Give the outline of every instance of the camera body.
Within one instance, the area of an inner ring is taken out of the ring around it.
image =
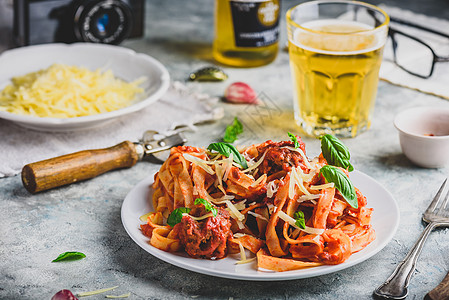
[[[14,0],[14,39],[17,46],[21,46],[59,42],[65,43],[86,42],[113,44],[118,44],[128,38],[134,38],[143,36],[144,18],[144,0]]]

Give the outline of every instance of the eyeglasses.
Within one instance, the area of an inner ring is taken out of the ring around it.
[[[393,50],[393,58],[396,65],[405,71],[415,76],[426,79],[432,76],[436,62],[449,62],[449,57],[438,56],[432,48],[427,43],[420,39],[411,35],[389,27],[389,35],[391,38]],[[449,35],[441,32],[402,20],[394,18],[390,18],[390,21],[396,23],[412,27],[438,35],[449,39]]]

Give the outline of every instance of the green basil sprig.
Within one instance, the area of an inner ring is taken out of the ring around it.
[[[358,202],[357,197],[354,186],[350,180],[342,170],[330,165],[326,165],[321,168],[320,172],[325,178],[327,182],[332,182],[335,184],[335,188],[340,192],[349,205],[356,209],[358,208]]]
[[[320,137],[321,143],[321,148],[324,159],[325,158],[329,165],[332,165],[346,169],[350,172],[355,170],[349,161],[350,157],[350,154],[348,149],[339,139],[332,135],[327,134]]]
[[[177,224],[181,222],[183,213],[189,213],[190,211],[190,209],[185,207],[179,207],[172,211],[168,218],[167,219],[167,224],[173,227]]]
[[[233,122],[232,124],[227,126],[226,129],[223,139],[224,142],[231,143],[235,142],[237,140],[237,136],[242,133],[243,133],[243,126],[241,122],[235,117]]]
[[[242,156],[238,150],[232,144],[220,142],[216,142],[218,143],[213,143],[208,146],[207,149],[212,151],[216,151],[223,155],[227,157],[229,157],[232,152],[233,155],[233,161],[242,166],[244,170],[245,169],[249,168],[248,167],[246,159]]]
[[[287,133],[290,138],[293,143],[294,141],[294,146],[295,148],[299,148],[300,146],[300,144],[295,135],[289,132],[287,132]]]
[[[294,213],[295,225],[302,229],[305,229],[305,222],[304,213],[302,211],[298,211]]]
[[[51,262],[71,261],[78,260],[85,258],[87,256],[83,253],[79,252],[65,252],[63,253],[62,253],[55,259]]]
[[[194,203],[197,205],[201,204],[205,207],[206,211],[211,212],[212,212],[214,217],[218,216],[217,215],[217,209],[208,201],[202,198],[196,198]]]

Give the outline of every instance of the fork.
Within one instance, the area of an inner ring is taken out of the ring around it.
[[[428,224],[412,248],[408,253],[405,258],[396,268],[387,280],[374,291],[374,295],[382,298],[391,299],[403,299],[407,297],[408,292],[407,288],[411,277],[415,269],[415,266],[424,244],[431,231],[437,227],[449,227],[449,207],[448,203],[449,197],[449,189],[444,197],[442,196],[444,188],[449,178],[446,178],[432,201],[424,213],[422,219]]]

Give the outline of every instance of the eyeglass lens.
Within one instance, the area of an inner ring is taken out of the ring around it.
[[[428,46],[414,39],[404,35],[396,31],[393,36],[394,41],[392,46],[395,47],[395,63],[408,72],[422,77],[427,77],[431,75],[433,64],[434,55],[431,50]]]

